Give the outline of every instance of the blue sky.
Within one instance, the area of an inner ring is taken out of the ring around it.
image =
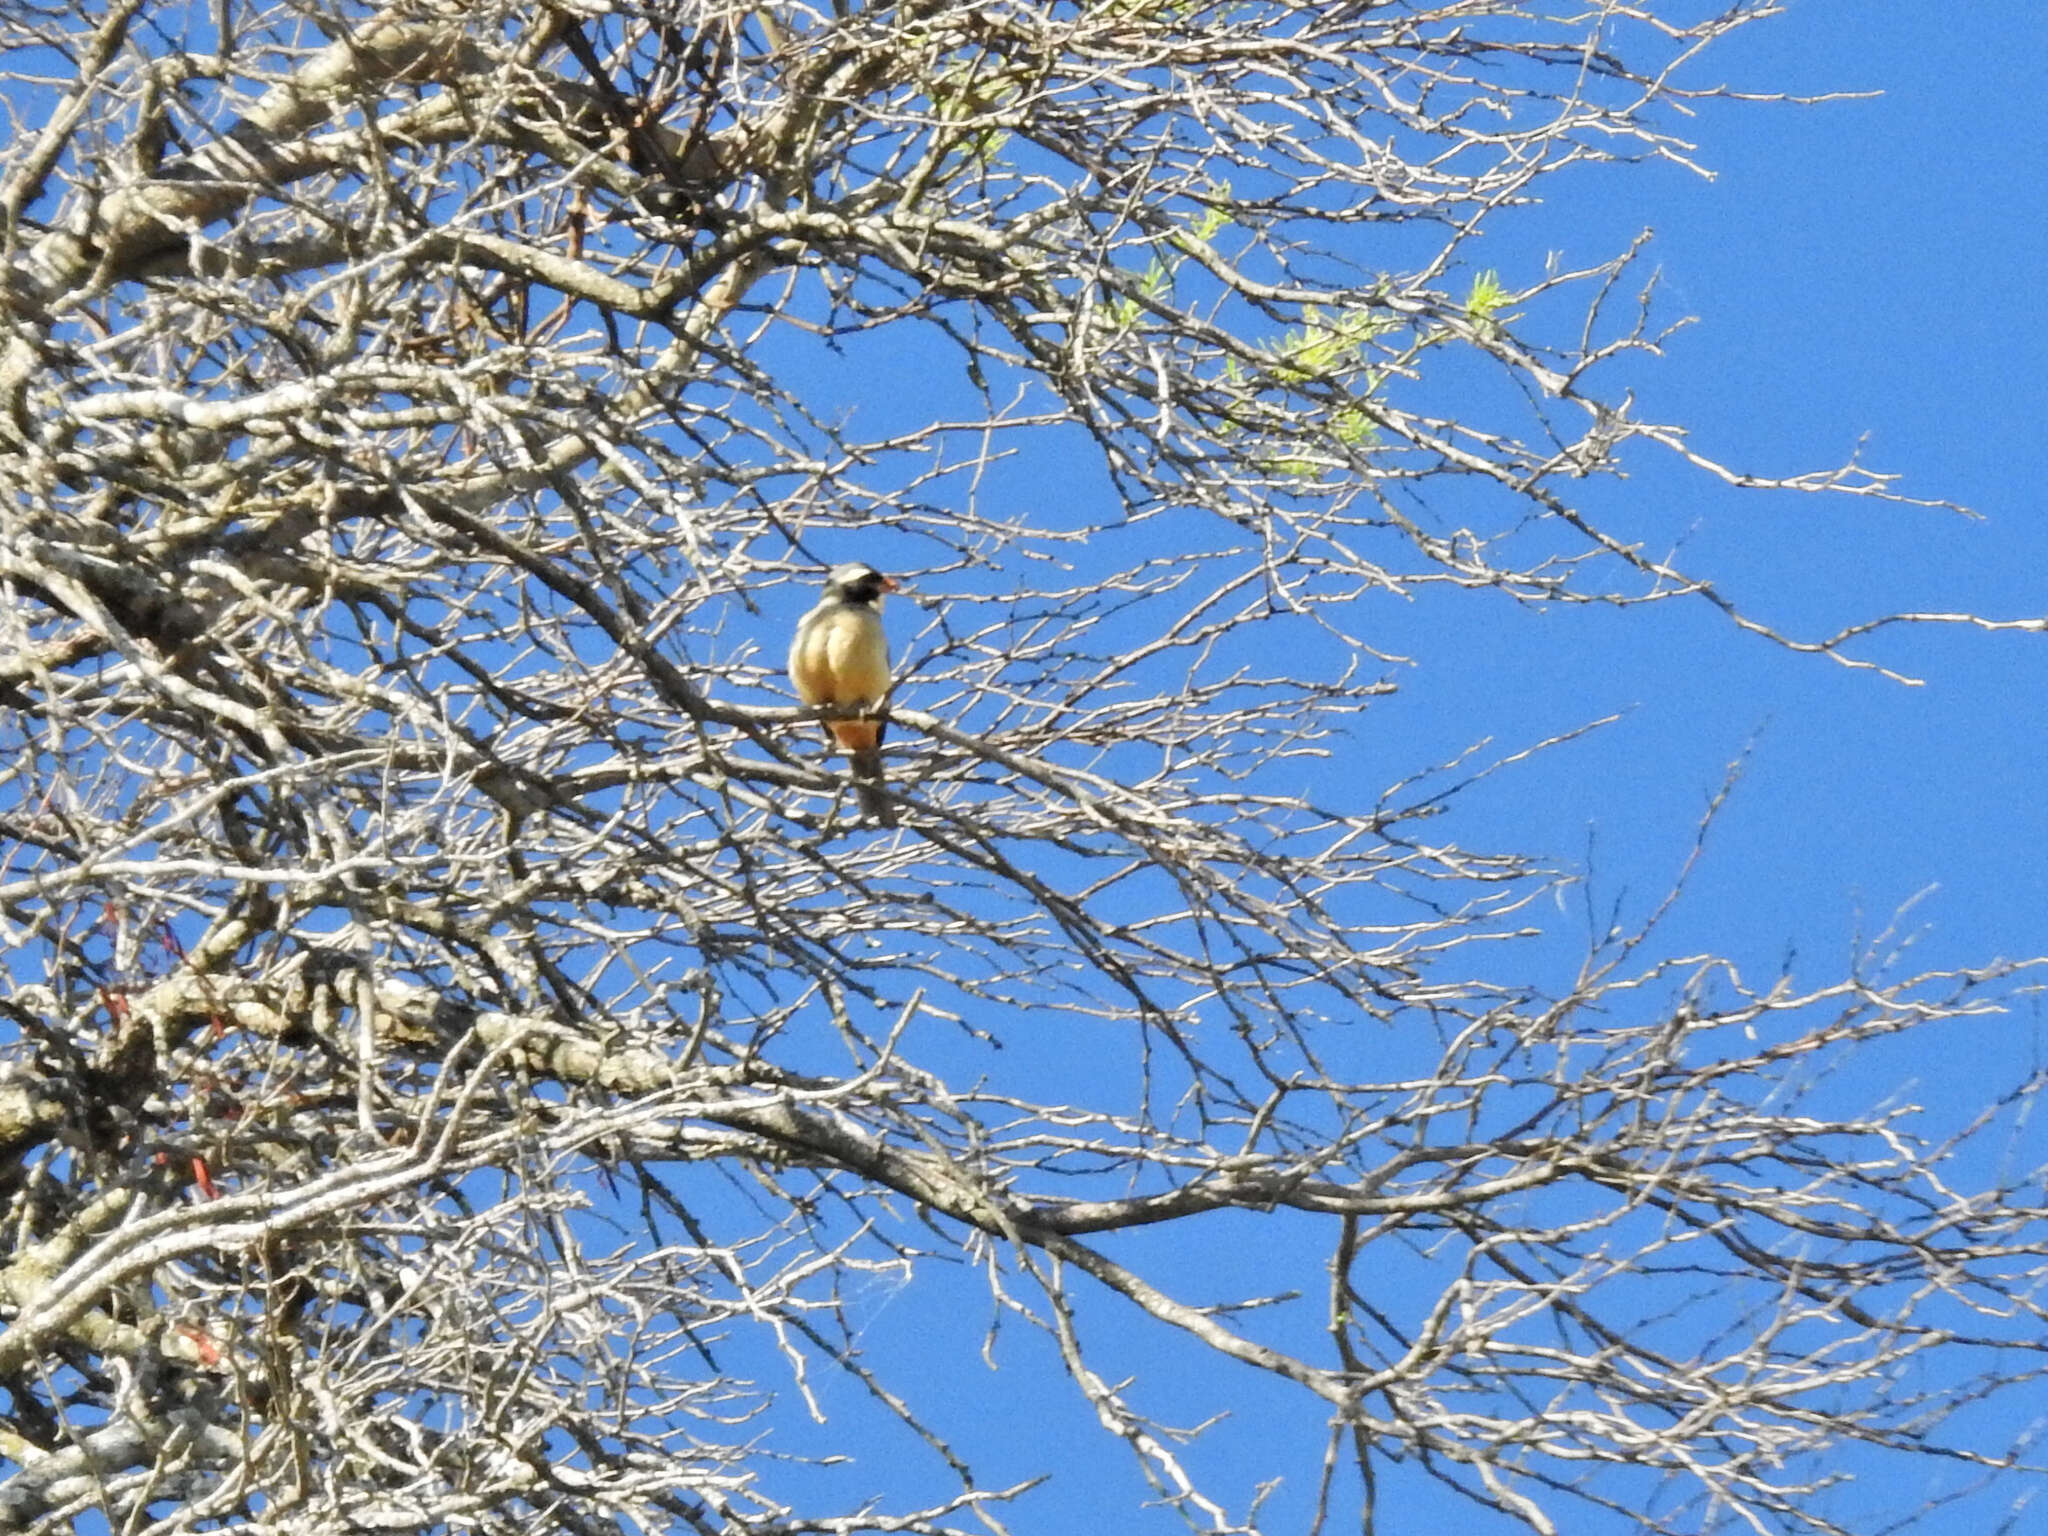
[[[1738,33],[1701,70],[1750,90],[1882,90],[1881,98],[1816,106],[1713,106],[1695,124],[1710,184],[1663,166],[1597,172],[1490,243],[1511,283],[1521,240],[1588,260],[1648,224],[1668,301],[1699,320],[1636,377],[1642,416],[1686,424],[1701,451],[1765,474],[1827,468],[1857,448],[1907,494],[1963,502],[1979,520],[1858,499],[1736,494],[1683,474],[1637,485],[1690,506],[1683,560],[1761,617],[1809,639],[1878,612],[1968,610],[2003,619],[2048,615],[2048,531],[2035,467],[2048,414],[2048,323],[2029,295],[2048,220],[2048,114],[2023,71],[2048,38],[2048,10],[2021,2],[1909,8],[1807,0],[1782,18]],[[1674,860],[1723,764],[1757,737],[1745,782],[1718,828],[1690,917],[1702,941],[1724,946],[1840,945],[1862,911],[1880,919],[1930,883],[1942,887],[1920,906],[1929,953],[1952,961],[2048,949],[2048,805],[2040,759],[2048,680],[2048,638],[1912,625],[1865,643],[1860,652],[1926,680],[1911,689],[1735,634],[1698,604],[1618,615],[1594,611],[1501,612],[1470,651],[1433,654],[1408,699],[1452,717],[1522,715],[1539,732],[1623,707],[1630,717],[1571,763],[1548,764],[1565,795],[1500,793],[1503,826],[1541,825],[1568,847],[1596,830],[1602,859],[1649,875],[1659,846]]]

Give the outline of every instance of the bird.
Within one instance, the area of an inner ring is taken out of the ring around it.
[[[837,565],[827,577],[820,600],[799,622],[790,648],[789,675],[803,704],[869,711],[879,704],[890,688],[891,676],[887,639],[879,611],[883,595],[900,589],[898,583],[862,561]],[[886,723],[877,716],[865,715],[824,721],[829,736],[848,752],[862,811],[885,828],[897,825],[893,807],[880,788],[884,778],[880,747]]]

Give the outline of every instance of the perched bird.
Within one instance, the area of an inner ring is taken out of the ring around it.
[[[889,689],[891,678],[887,641],[879,610],[883,594],[899,589],[897,583],[863,562],[839,565],[829,573],[820,602],[799,622],[790,651],[789,673],[798,695],[804,704],[866,710],[878,705]],[[879,749],[886,723],[872,716],[828,720],[826,730],[848,753],[863,811],[885,827],[896,825],[893,807],[879,788],[884,776]]]

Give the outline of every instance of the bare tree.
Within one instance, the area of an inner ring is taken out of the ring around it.
[[[1863,468],[1760,481],[1628,409],[1630,369],[1664,334],[1634,248],[1582,271],[1475,273],[1466,243],[1579,161],[1691,160],[1673,129],[1701,49],[1777,6],[1145,0],[320,7],[0,6],[9,81],[0,525],[0,910],[6,925],[0,1524],[10,1529],[816,1532],[1053,1529],[1029,1484],[1069,1458],[1052,1440],[981,1455],[958,1401],[1075,1402],[1195,1529],[1411,1530],[1448,1495],[1473,1530],[1835,1531],[1842,1473],[1921,1456],[1970,1480],[2027,1468],[2025,1444],[1951,1415],[2038,1385],[2042,1180],[1996,1159],[2038,1087],[2014,1080],[1966,1127],[1842,1104],[1829,1075],[1866,1041],[1962,1031],[1999,1010],[2017,967],[1961,972],[1745,980],[1727,960],[1660,950],[1655,922],[1597,933],[1566,985],[1509,980],[1567,873],[1456,837],[1459,791],[1517,756],[1363,772],[1346,732],[1392,684],[1369,639],[1375,603],[1435,586],[1554,603],[1710,602],[1766,642],[1861,666],[1860,636],[1784,630],[1603,523],[1598,488],[1648,454],[1733,485],[1892,498]],[[856,555],[900,576],[885,832],[780,678],[785,635],[827,565]],[[1248,1466],[1196,1421],[1253,1396],[1294,1427],[1291,1464]],[[943,1319],[924,1352],[872,1348],[864,1307],[898,1291]],[[1107,1483],[1101,1526],[1164,1519]],[[1219,1290],[1219,1244],[1258,1274],[1258,1295]]]

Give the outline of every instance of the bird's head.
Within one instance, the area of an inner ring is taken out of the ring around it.
[[[899,584],[863,562],[850,562],[834,568],[827,578],[825,592],[827,597],[863,604],[875,604],[884,594],[899,590]]]

